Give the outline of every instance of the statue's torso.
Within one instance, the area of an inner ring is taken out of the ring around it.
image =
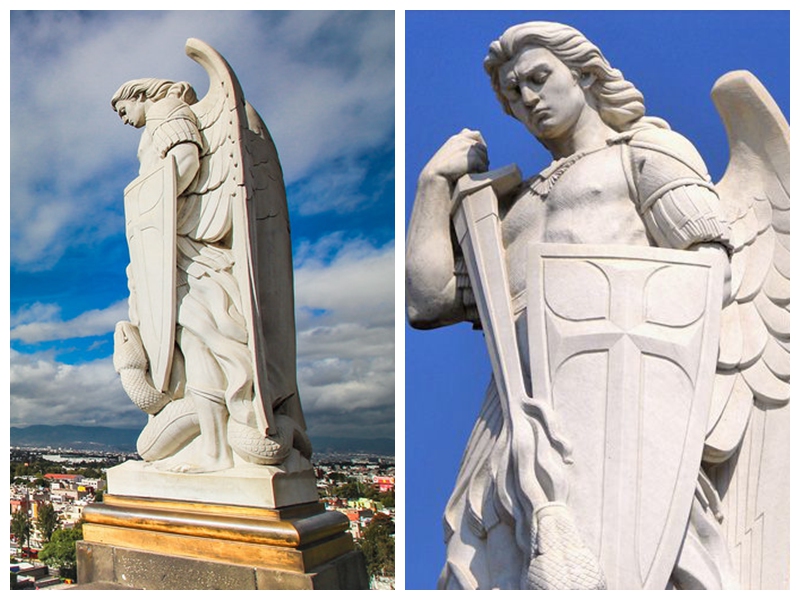
[[[611,145],[599,151],[584,156],[563,172],[544,199],[528,187],[517,197],[502,216],[502,231],[512,299],[524,290],[528,245],[532,242],[596,244],[649,245],[645,227],[638,212],[622,165],[620,145]]]
[[[161,160],[155,147],[152,136],[149,131],[145,129],[142,133],[137,151],[137,157],[140,163],[139,175],[144,175],[156,168]]]

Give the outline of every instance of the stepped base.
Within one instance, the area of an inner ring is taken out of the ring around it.
[[[355,548],[348,530],[348,519],[340,513],[325,511],[321,503],[313,502],[274,509],[138,497],[108,494],[102,503],[85,508],[84,540],[78,543],[78,580],[81,585],[102,583],[140,589],[368,589],[368,582],[363,557]]]

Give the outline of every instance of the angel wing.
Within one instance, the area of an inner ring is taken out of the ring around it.
[[[724,75],[714,86],[712,96],[726,128],[731,152],[729,165],[717,188],[731,227],[731,241],[734,248],[731,264],[733,302],[723,311],[719,358],[705,453],[708,474],[720,495],[723,530],[743,588],[756,589],[788,588],[789,524],[789,282],[789,126],[779,108],[761,83],[750,72],[738,71]]]
[[[247,321],[248,341],[253,359],[255,396],[253,400],[258,428],[263,434],[274,431],[273,407],[277,407],[305,429],[305,424],[297,393],[293,276],[288,210],[282,172],[275,145],[262,119],[245,99],[239,82],[226,60],[210,46],[191,37],[186,44],[186,53],[208,72],[210,83],[206,96],[192,106],[205,144],[199,173],[193,184],[192,199],[215,209],[202,211],[206,221],[196,224],[199,229],[212,231],[223,219],[230,219],[230,244],[234,254],[233,272],[241,291],[241,311]]]

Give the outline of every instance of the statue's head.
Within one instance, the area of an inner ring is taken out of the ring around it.
[[[111,100],[112,108],[117,112],[124,123],[129,124],[137,128],[144,126],[145,122],[145,110],[147,102],[155,102],[167,97],[175,97],[190,105],[197,102],[197,96],[191,85],[186,82],[175,82],[168,80],[152,78],[143,78],[129,81],[122,85],[113,96]]]
[[[501,37],[490,45],[489,52],[484,61],[484,67],[490,77],[497,96],[507,113],[521,120],[512,108],[516,94],[522,93],[507,76],[521,60],[531,63],[532,57],[552,56],[571,73],[577,87],[582,93],[584,102],[589,103],[597,110],[603,122],[616,131],[627,131],[642,118],[645,110],[642,95],[632,84],[625,80],[620,71],[611,67],[598,48],[577,30],[565,25],[547,22],[530,22],[514,26],[506,30]]]

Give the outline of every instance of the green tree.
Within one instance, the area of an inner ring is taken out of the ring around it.
[[[54,532],[51,539],[42,549],[39,553],[39,559],[49,566],[60,569],[61,577],[66,577],[75,578],[76,564],[77,560],[76,555],[76,541],[83,539],[82,532],[82,526],[79,522],[74,528],[64,529],[60,529]]]
[[[82,473],[84,477],[89,478],[96,479],[101,477],[102,472],[94,467],[83,468]]]
[[[36,524],[42,538],[45,543],[50,541],[53,534],[59,527],[59,520],[58,515],[51,503],[47,503],[40,506],[37,517]]]
[[[364,555],[368,574],[371,578],[377,575],[388,576],[393,576],[395,569],[395,546],[394,542],[395,524],[391,517],[379,512],[363,530],[360,547]]]
[[[29,541],[32,531],[32,523],[27,511],[20,510],[13,514],[11,522],[11,532],[17,541],[19,548],[22,548],[25,544],[29,545]]]
[[[341,485],[333,488],[333,493],[336,497],[348,499],[357,499],[363,497],[365,497],[368,492],[367,486],[355,480],[350,479]]]
[[[382,503],[385,508],[395,508],[395,494],[393,489],[384,492],[379,494],[378,500]]]

